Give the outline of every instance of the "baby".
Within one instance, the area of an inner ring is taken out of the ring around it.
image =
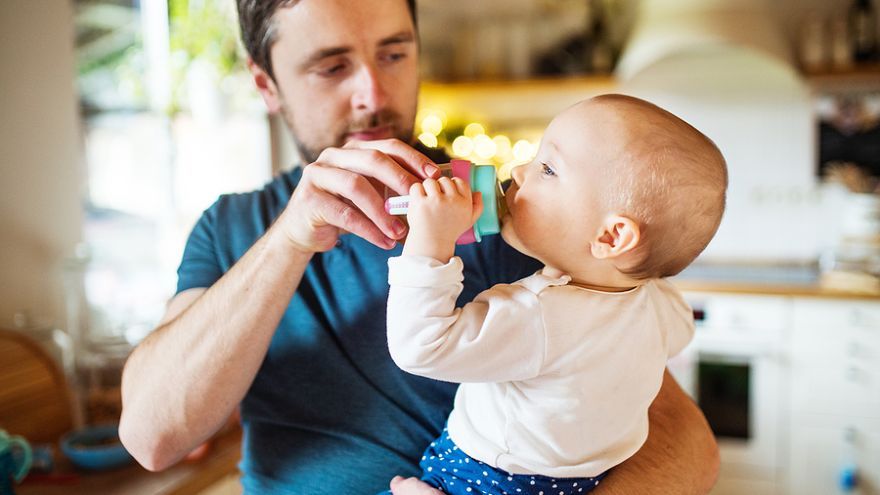
[[[412,187],[408,218],[410,229],[401,257],[389,259],[388,343],[393,360],[406,372],[460,384],[446,428],[422,456],[423,481],[448,493],[573,494],[589,492],[610,469],[636,453],[648,436],[648,409],[660,388],[668,358],[682,350],[694,334],[692,310],[665,277],[676,275],[696,258],[717,231],[724,210],[727,173],[723,155],[707,137],[677,117],[645,101],[623,95],[605,95],[581,102],[558,115],[548,127],[533,162],[514,169],[506,200],[510,211],[502,221],[502,236],[512,247],[544,263],[544,268],[528,278],[490,288],[460,309],[454,304],[462,289],[463,265],[453,252],[457,236],[473,224],[483,207],[479,197],[460,179],[427,180]]]

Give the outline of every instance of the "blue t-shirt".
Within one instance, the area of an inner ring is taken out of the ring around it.
[[[418,460],[429,442],[438,436],[452,407],[456,385],[414,376],[398,370],[389,355],[386,336],[387,258],[400,254],[401,246],[386,252],[353,235],[343,235],[336,248],[313,257],[273,337],[268,353],[241,405],[243,432],[242,483],[247,493],[310,494],[373,493],[386,489],[392,475],[419,476]],[[299,168],[281,176],[257,192],[221,196],[201,217],[190,236],[180,265],[177,291],[210,287],[252,246],[284,208],[303,171]],[[458,304],[469,302],[481,291],[497,283],[510,282],[533,273],[541,265],[507,246],[499,236],[488,236],[481,243],[458,247],[455,253],[465,261],[465,284]]]

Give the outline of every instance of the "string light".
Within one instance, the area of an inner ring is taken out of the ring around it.
[[[492,139],[496,146],[496,158],[502,161],[509,161],[512,157],[512,145],[510,140],[507,136],[503,135],[497,135]]]
[[[436,148],[438,145],[438,141],[437,136],[429,132],[424,132],[418,136],[419,141],[429,148]]]
[[[523,139],[516,142],[513,147],[513,152],[514,160],[521,163],[528,162],[535,156],[536,152],[535,147],[528,141]]]
[[[485,160],[489,160],[495,156],[497,149],[495,142],[485,134],[481,134],[473,137],[474,147],[474,151],[479,158]]]
[[[430,114],[423,119],[421,123],[421,128],[424,133],[430,134],[436,137],[443,131],[443,123],[440,117],[435,114]]]
[[[466,136],[459,136],[453,141],[452,148],[453,154],[459,157],[464,158],[469,157],[473,153],[474,149],[474,141],[470,138]]]
[[[485,128],[481,124],[477,123],[470,123],[465,127],[464,132],[464,136],[472,139],[482,134],[486,134]]]

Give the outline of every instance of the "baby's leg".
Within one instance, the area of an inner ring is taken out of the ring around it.
[[[444,429],[440,437],[432,443],[426,451],[420,463],[423,473],[422,480],[450,495],[520,495],[531,494],[554,495],[579,495],[588,493],[598,486],[605,473],[595,477],[571,478],[556,478],[540,475],[513,474],[470,457],[455,444]]]

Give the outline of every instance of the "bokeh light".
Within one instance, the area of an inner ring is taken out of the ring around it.
[[[481,134],[473,137],[474,147],[474,151],[479,158],[483,160],[489,160],[495,156],[497,149],[495,142],[485,134]]]
[[[470,138],[474,138],[479,135],[486,133],[484,126],[478,123],[470,123],[465,127],[464,132],[464,136]]]
[[[430,148],[436,148],[438,145],[438,140],[436,135],[429,132],[424,132],[418,136],[419,141],[426,146]]]
[[[458,136],[453,142],[452,147],[453,155],[463,158],[469,157],[474,151],[474,141],[470,138],[466,136]]]

